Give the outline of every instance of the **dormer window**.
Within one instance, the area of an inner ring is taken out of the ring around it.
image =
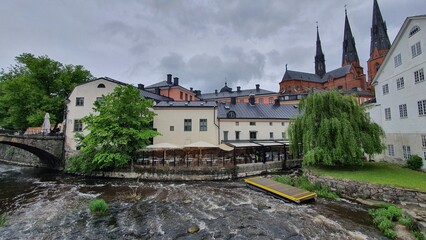
[[[236,118],[236,114],[235,111],[229,111],[227,114],[227,118]]]
[[[96,87],[99,88],[105,88],[105,85],[102,83],[101,83]]]
[[[420,31],[420,27],[417,25],[415,26],[413,26],[410,31],[409,33],[409,37],[413,36],[415,34]]]

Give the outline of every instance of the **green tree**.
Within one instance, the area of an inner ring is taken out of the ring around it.
[[[376,153],[381,153],[383,146],[380,139],[384,136],[384,132],[378,124],[371,122],[365,111],[365,107],[358,104],[354,96],[342,95],[336,91],[327,91],[319,93],[311,94],[306,98],[300,101],[299,110],[301,114],[292,121],[289,128],[289,133],[292,152],[302,151],[304,155],[303,161],[303,165],[362,165],[365,153],[370,155]]]
[[[155,115],[150,109],[153,101],[142,98],[139,90],[132,86],[116,87],[112,93],[103,97],[102,101],[96,101],[93,108],[94,113],[82,119],[86,125],[85,129],[90,132],[85,136],[80,136],[81,154],[71,160],[68,170],[72,172],[81,172],[85,173],[97,170],[112,170],[126,165],[131,159],[136,150],[143,148],[150,143],[149,139],[158,135],[158,132],[152,129],[151,124]]]
[[[77,84],[84,83],[92,78],[91,74],[81,66],[65,65],[49,58],[45,56],[36,57],[28,53],[24,53],[16,57],[17,64],[10,67],[8,73],[3,70],[0,73],[0,125],[5,128],[17,130],[24,130],[32,126],[41,126],[46,112],[50,113],[51,121],[57,124],[62,122],[65,107],[64,101]]]

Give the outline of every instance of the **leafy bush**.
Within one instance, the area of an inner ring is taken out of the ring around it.
[[[101,199],[94,199],[89,202],[89,209],[92,214],[99,215],[103,215],[107,213],[109,209],[109,207],[105,200]]]
[[[418,231],[414,231],[413,233],[414,237],[418,240],[424,240],[426,239],[422,232]]]
[[[403,225],[407,227],[407,228],[411,230],[412,228],[413,230],[413,223],[410,217],[403,215],[405,216],[403,216],[400,218],[399,218],[398,222]]]
[[[396,238],[396,234],[394,230],[391,228],[387,228],[387,229],[383,231],[383,234],[387,237],[391,239],[395,239]]]
[[[411,155],[407,161],[407,167],[414,170],[418,170],[422,168],[423,164],[423,162],[422,158],[417,155]]]
[[[6,216],[4,215],[0,215],[0,227],[4,226],[6,222]]]

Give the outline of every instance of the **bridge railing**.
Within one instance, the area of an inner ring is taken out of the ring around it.
[[[59,137],[63,137],[63,132],[56,131],[54,132],[47,133],[41,130],[33,129],[24,131],[10,130],[4,129],[0,129],[0,133],[1,135],[16,136],[42,136]]]

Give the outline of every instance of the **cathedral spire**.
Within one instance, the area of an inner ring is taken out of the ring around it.
[[[325,75],[326,71],[325,61],[325,57],[322,51],[321,42],[319,35],[318,24],[317,22],[317,34],[316,47],[315,66],[315,74],[321,77],[321,78]]]
[[[390,49],[391,44],[390,43],[387,33],[387,29],[386,24],[383,20],[382,16],[377,0],[374,0],[373,7],[372,27],[371,28],[371,36],[370,55],[372,54],[375,48],[379,51],[381,50],[385,50]]]
[[[349,22],[347,15],[347,11],[345,6],[345,21],[344,34],[343,47],[342,62],[342,66],[343,66],[355,63],[355,65],[359,66],[359,60],[357,52],[355,45],[355,40],[352,34]]]

